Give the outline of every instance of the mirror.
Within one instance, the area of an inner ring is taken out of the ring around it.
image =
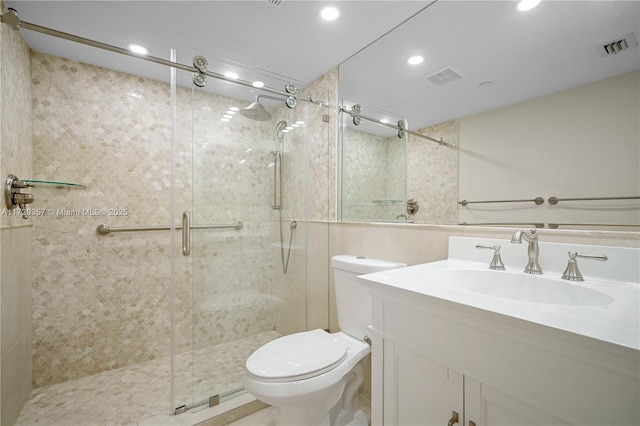
[[[516,11],[515,2],[437,1],[382,38],[340,65],[340,93],[344,97],[391,111],[408,119],[409,129],[448,141],[456,141],[457,148],[445,147],[417,138],[408,139],[407,198],[416,198],[422,206],[414,218],[417,223],[454,223],[555,227],[573,229],[637,230],[640,222],[640,138],[639,129],[640,58],[638,46],[640,2],[598,1],[547,1],[527,12]],[[410,66],[406,59],[416,54],[425,57],[421,64]],[[492,202],[460,204],[463,200]],[[532,201],[542,197],[542,205]],[[563,200],[553,204],[554,197]]]
[[[341,118],[340,195],[340,206],[339,211],[340,219],[344,221],[364,221],[405,222],[409,220],[406,212],[407,134],[400,134],[394,129],[359,116],[342,113]],[[357,103],[344,98],[341,105],[348,110],[363,110],[378,117],[386,123],[396,123],[402,118],[391,113]]]

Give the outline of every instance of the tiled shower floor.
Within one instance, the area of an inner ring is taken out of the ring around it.
[[[56,426],[137,425],[140,420],[168,414],[170,401],[170,358],[163,358],[33,390],[14,425],[19,426],[35,425]],[[176,400],[191,403],[191,387],[193,370],[199,371],[192,380],[196,403],[218,393],[241,388],[245,360],[251,352],[266,343],[280,336],[276,331],[270,331],[197,351],[193,357],[189,353],[176,356]]]

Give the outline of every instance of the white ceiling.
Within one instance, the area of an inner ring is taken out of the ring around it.
[[[601,56],[599,47],[634,31],[636,40],[640,35],[640,1],[544,1],[536,8],[525,13],[514,9],[515,1],[444,1],[440,0],[367,49],[340,66],[340,91],[343,96],[359,101],[363,105],[374,105],[407,117],[410,130],[488,110],[640,69],[640,51],[637,47],[609,57]],[[443,86],[436,85],[424,77],[449,66],[463,74],[463,78]],[[416,54],[424,55],[425,61],[417,66],[409,66],[405,59]],[[480,83],[491,81],[493,86],[481,88]]]
[[[332,22],[321,21],[317,10],[327,2],[315,1],[283,0],[277,7],[267,0],[242,1],[53,1],[7,0],[7,6],[17,9],[20,20],[124,48],[130,41],[142,44],[150,49],[150,55],[166,59],[170,59],[170,49],[177,49],[177,62],[191,66],[194,54],[204,54],[209,60],[209,70],[223,73],[226,69],[216,69],[214,55],[242,64],[302,82],[310,82],[347,59],[427,5],[431,1],[337,1],[341,10],[340,20]],[[169,81],[169,71],[166,67],[30,31],[20,30],[32,50],[164,81]],[[180,84],[191,85],[191,75],[185,72],[179,72]]]
[[[138,42],[151,48],[151,55],[167,59],[171,48],[177,49],[177,62],[191,66],[194,50],[208,57],[211,70],[220,72],[215,56],[248,65],[240,68],[254,68],[309,83],[340,63],[340,92],[343,97],[405,117],[413,129],[509,104],[585,83],[640,69],[639,49],[635,48],[611,57],[602,57],[596,49],[600,45],[631,32],[640,37],[640,1],[544,1],[538,8],[526,13],[514,11],[513,1],[400,1],[329,1],[340,6],[342,16],[336,21],[327,23],[318,18],[317,11],[324,1],[283,0],[278,7],[266,0],[244,1],[8,1],[7,6],[17,9],[21,20],[122,47],[131,42]],[[29,31],[21,30],[25,39],[33,50],[164,81],[169,81],[169,70],[165,67]],[[424,76],[450,66],[464,75],[462,79],[441,87],[426,80]],[[416,53],[425,55],[425,62],[415,67],[406,65],[406,59]],[[181,72],[179,83],[189,86],[191,76]],[[493,81],[490,88],[478,88],[479,83]]]

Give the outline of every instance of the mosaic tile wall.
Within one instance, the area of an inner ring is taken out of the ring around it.
[[[169,353],[170,319],[170,250],[171,236],[169,232],[129,233],[100,236],[94,231],[101,222],[113,226],[140,226],[168,224],[171,216],[170,191],[171,178],[170,115],[169,86],[160,83],[35,52],[32,59],[34,114],[34,178],[84,184],[87,189],[42,188],[38,192],[35,207],[45,209],[46,214],[34,218],[33,258],[34,262],[33,311],[34,335],[34,385],[43,386],[162,357]]]
[[[41,188],[37,204],[47,212],[34,219],[34,385],[42,386],[165,356],[170,351],[170,276],[171,236],[169,232],[126,233],[98,236],[94,230],[100,222],[113,226],[168,225],[171,215],[170,89],[166,84],[37,53],[33,54],[34,125],[34,177],[86,184],[87,189]],[[294,174],[286,183],[284,221],[301,220],[294,244],[304,248],[308,233],[303,220],[307,214],[317,219],[327,219],[327,177],[320,181],[320,191],[308,192],[308,173],[322,173],[329,165],[325,157],[315,169],[309,166],[312,159],[327,154],[326,135],[313,129],[325,109],[309,104],[294,111],[274,111],[274,120],[263,124],[240,117],[224,126],[218,117],[231,106],[243,107],[237,100],[196,91],[192,126],[191,90],[179,88],[176,163],[176,213],[191,209],[194,224],[244,222],[243,230],[194,230],[192,257],[177,255],[176,350],[180,353],[275,328],[277,322],[292,328],[291,313],[303,322],[295,322],[295,330],[306,328],[307,314],[303,304],[308,301],[307,251],[292,252],[290,270],[296,272],[283,278],[274,271],[280,265],[276,211],[271,209],[273,136],[276,120],[303,121],[310,126],[298,135],[287,136],[286,166]],[[328,323],[328,297],[316,304],[324,310],[324,323]],[[328,294],[327,280],[318,282],[320,299]],[[192,130],[196,142],[191,163]],[[233,191],[219,192],[219,188],[233,187]],[[294,308],[284,315],[281,307]],[[191,288],[192,267],[195,287]],[[192,384],[179,383],[178,389]],[[190,198],[195,187],[193,206]]]
[[[408,158],[407,195],[408,199],[417,199],[420,205],[418,212],[410,217],[417,223],[421,223],[449,225],[457,223],[458,179],[458,153],[457,148],[444,146],[410,134],[408,144]],[[420,129],[417,132],[428,136],[458,145],[458,121],[454,120]]]
[[[0,250],[1,264],[0,268],[1,330],[0,351],[1,355],[0,388],[0,424],[13,424],[31,391],[31,374],[32,368],[30,360],[32,348],[31,307],[31,220],[22,218],[19,210],[6,211],[3,201],[0,211]],[[0,25],[0,172],[3,180],[10,173],[24,179],[30,178],[32,155],[30,57],[29,49],[19,33],[5,25]],[[0,10],[4,11],[4,4],[0,1]]]

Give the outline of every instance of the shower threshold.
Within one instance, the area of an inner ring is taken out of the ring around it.
[[[170,357],[132,365],[61,383],[35,389],[34,388],[14,426],[53,426],[136,425],[144,423],[145,419],[157,417],[165,418],[174,409],[169,407],[171,379],[170,374]],[[261,345],[280,336],[276,331],[269,331],[211,347],[194,350],[193,354],[181,354],[176,357],[176,401],[200,401],[225,389],[241,389],[245,358]],[[198,373],[193,377],[194,366]]]

